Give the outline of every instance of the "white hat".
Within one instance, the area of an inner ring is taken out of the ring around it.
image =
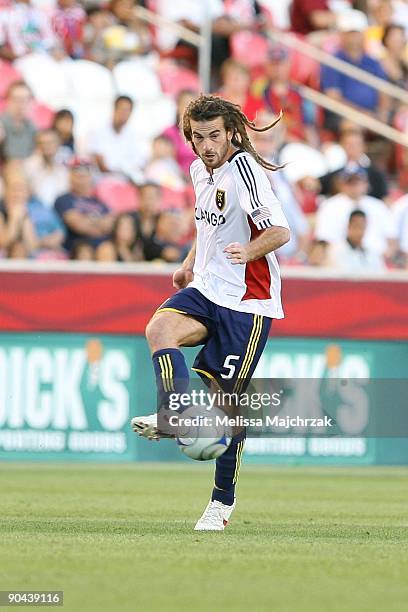
[[[362,32],[366,30],[368,26],[368,21],[366,16],[363,12],[358,10],[351,9],[342,12],[338,15],[337,20],[337,30],[341,32],[354,32],[352,31]]]

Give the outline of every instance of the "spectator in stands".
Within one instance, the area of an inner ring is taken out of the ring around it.
[[[110,239],[115,218],[106,205],[93,195],[93,189],[90,163],[86,159],[74,158],[70,165],[70,191],[58,198],[55,203],[55,209],[67,228],[67,233],[64,245],[69,253],[77,240],[85,241],[94,248],[104,241]]]
[[[337,243],[330,245],[328,256],[328,265],[345,272],[375,272],[384,270],[384,262],[382,256],[377,252],[368,248],[364,247],[363,243],[365,234],[367,229],[367,216],[365,212],[357,209],[351,212],[348,223],[346,239]]]
[[[255,98],[250,92],[250,86],[251,76],[248,68],[243,64],[233,59],[227,59],[222,65],[220,70],[221,82],[221,87],[217,94],[235,104],[239,105],[246,116],[253,122],[256,118],[258,113],[265,109],[264,104],[261,98]]]
[[[385,30],[392,22],[392,15],[393,13],[391,0],[376,0],[370,7],[368,11],[369,26],[364,33],[366,51],[372,56],[377,58],[381,58],[383,47],[382,41]]]
[[[46,12],[31,5],[30,0],[15,0],[10,7],[1,9],[2,13],[0,17],[0,58],[12,61],[32,52],[41,51],[49,52],[56,46],[56,39],[53,33],[49,18]]]
[[[114,20],[113,24],[104,29],[102,36],[105,47],[110,57],[109,62],[111,66],[115,63],[124,59],[137,55],[146,54],[151,48],[151,39],[149,30],[147,26],[137,18],[134,10],[135,4],[133,0],[111,0],[108,7]]]
[[[323,66],[321,74],[321,90],[334,100],[346,103],[360,111],[368,114],[387,123],[389,116],[390,102],[389,98],[369,85],[339,72],[331,67]],[[339,50],[334,56],[381,79],[387,79],[380,63],[364,52],[364,32],[368,25],[366,16],[361,11],[351,10],[339,15],[337,24],[338,29],[341,33],[341,45]],[[339,122],[339,116],[330,112],[326,112],[326,127],[333,131],[337,131]]]
[[[338,191],[338,187],[336,181],[342,171],[350,165],[353,167],[357,166],[366,170],[369,184],[369,188],[368,195],[382,200],[388,195],[388,187],[386,177],[371,161],[366,152],[366,146],[363,131],[356,124],[355,127],[345,130],[340,133],[339,143],[342,147],[346,155],[346,162],[344,166],[338,170],[329,173],[319,179],[321,184],[321,193],[325,195],[335,195]]]
[[[141,261],[143,258],[143,245],[141,241],[138,237],[137,229],[134,216],[125,213],[117,217],[113,231],[113,240],[116,250],[116,257],[118,261],[127,262]]]
[[[18,159],[24,159],[31,155],[34,149],[35,143],[36,128],[28,117],[30,105],[32,98],[31,91],[25,83],[21,81],[17,81],[10,85],[6,95],[6,107],[4,112],[0,116],[0,138],[1,156],[3,160]]]
[[[408,40],[403,26],[391,24],[385,28],[382,43],[383,41],[384,53],[382,59],[382,66],[390,82],[406,90],[408,89],[408,54],[407,50]]]
[[[116,262],[117,258],[115,246],[111,240],[106,240],[95,247],[95,261],[102,262]]]
[[[408,37],[408,0],[393,0],[392,4],[393,12],[392,22],[400,24],[405,28],[406,36]]]
[[[254,83],[254,91],[258,93],[268,110],[277,115],[278,115],[282,109],[284,114],[283,119],[287,129],[287,141],[309,141],[316,142],[316,135],[314,127],[308,123],[307,118],[303,110],[303,100],[299,93],[291,86],[290,79],[291,60],[288,51],[284,46],[277,44],[272,44],[268,52],[268,58],[264,68],[265,77]]]
[[[320,30],[329,30],[336,24],[336,14],[329,8],[330,0],[293,0],[290,13],[291,19],[291,28],[293,32],[300,34],[306,35],[312,32]]]
[[[58,135],[60,143],[58,154],[58,160],[62,162],[69,162],[75,153],[74,128],[74,117],[72,112],[67,109],[61,109],[55,114],[52,128]]]
[[[145,241],[144,248],[144,256],[147,261],[151,261],[157,259],[161,259],[167,262],[179,262],[183,261],[189,251],[190,245],[182,247],[180,243],[187,230],[186,219],[181,211],[172,210],[160,213],[157,221],[155,230],[149,240]]]
[[[184,215],[170,217],[165,213],[161,213],[161,204],[162,190],[157,184],[151,183],[146,183],[139,187],[139,207],[137,212],[132,214],[136,224],[137,240],[141,242],[143,249],[143,258],[148,261],[158,259],[162,259],[169,262],[180,261],[185,252],[177,243],[180,233],[181,226],[183,235],[186,229],[183,227]]]
[[[218,87],[218,71],[223,62],[230,56],[230,37],[237,32],[246,31],[258,31],[264,27],[265,23],[261,5],[255,0],[229,0],[225,3],[221,0],[215,0],[205,3],[201,0],[177,0],[177,2],[170,2],[166,0],[157,0],[157,12],[169,20],[179,23],[194,32],[199,32],[204,22],[208,10],[212,25],[212,64],[214,81],[214,88]],[[176,49],[175,56],[180,56],[194,67],[197,57],[196,49],[182,41],[172,34],[165,33],[159,35],[159,46],[164,50]]]
[[[407,267],[408,261],[407,257],[408,251],[408,237],[407,233],[408,227],[408,217],[407,213],[408,209],[408,192],[394,202],[391,209],[392,219],[392,247],[391,252],[392,258],[392,263],[397,267]]]
[[[163,135],[171,140],[175,148],[177,162],[183,171],[186,177],[190,176],[189,171],[191,163],[196,159],[196,156],[190,147],[186,143],[180,127],[180,123],[185,109],[190,102],[197,97],[197,92],[190,90],[181,90],[177,97],[177,111],[175,124],[168,128],[163,133]]]
[[[90,147],[90,151],[93,155],[100,172],[117,172],[129,177],[134,183],[141,183],[143,179],[143,174],[142,169],[146,160],[145,155],[140,145],[140,139],[136,131],[131,125],[129,121],[133,110],[133,102],[131,98],[124,95],[117,97],[114,103],[113,117],[109,124],[99,128],[95,135]]]
[[[68,191],[69,180],[67,167],[57,160],[57,155],[60,143],[58,135],[54,129],[47,129],[39,132],[36,139],[37,144],[37,148],[33,155],[24,162],[24,166],[33,194],[44,204],[50,208],[52,208],[57,197]]]
[[[80,4],[75,0],[59,0],[52,16],[52,24],[54,31],[67,55],[73,58],[80,58],[84,56],[83,29],[86,18],[86,13]]]
[[[113,24],[113,16],[105,5],[100,5],[95,3],[88,6],[86,10],[87,20],[84,26],[84,40],[85,54],[86,58],[104,65],[109,64],[111,55],[104,42],[104,33],[107,28]]]
[[[399,241],[399,250],[403,258],[402,263],[402,267],[408,270],[408,205],[403,212],[401,219],[401,223]]]
[[[308,239],[309,229],[307,220],[297,199],[295,191],[289,182],[283,170],[273,172],[267,170],[267,175],[276,196],[281,204],[291,229],[291,237],[289,242],[277,251],[278,256],[282,259],[289,260],[297,259],[303,261],[308,247],[309,237]],[[282,132],[285,132],[285,126],[279,122],[272,130],[255,134],[255,141],[256,149],[263,158],[275,164],[279,147],[279,143],[285,138]],[[266,124],[272,120],[272,116],[264,113],[259,118],[260,123]]]
[[[82,240],[78,239],[78,240],[74,241],[71,251],[70,255],[72,260],[85,261],[94,261],[94,249],[86,240]]]
[[[185,190],[186,184],[185,175],[176,160],[176,152],[175,147],[171,139],[167,136],[162,135],[155,138],[152,143],[152,153],[150,158],[144,169],[145,179],[159,184],[163,187],[176,191],[181,191]]]
[[[357,166],[346,168],[339,177],[339,193],[320,204],[316,220],[315,237],[319,240],[325,240],[330,243],[339,242],[347,238],[348,221],[352,211],[358,209],[363,211],[367,217],[367,229],[364,239],[364,246],[382,255],[386,253],[390,245],[390,239],[392,235],[392,222],[390,210],[382,201],[367,195],[368,187],[367,173],[363,168]]]
[[[158,184],[151,182],[147,182],[139,186],[139,204],[137,212],[132,213],[136,227],[137,237],[142,243],[144,248],[145,243],[153,236],[156,230],[157,221],[161,210],[162,190]]]
[[[329,243],[324,240],[313,239],[308,250],[307,263],[310,266],[319,267],[328,265],[328,255]]]
[[[23,257],[28,257],[34,252],[38,245],[36,233],[28,211],[28,198],[27,191],[20,181],[14,179],[10,177],[5,182],[4,199],[0,204],[0,250],[5,256],[11,252],[14,256]]]
[[[31,257],[42,258],[65,258],[65,254],[62,249],[62,245],[65,235],[65,229],[54,209],[46,206],[31,193],[29,182],[22,166],[11,165],[9,164],[5,172],[6,184],[6,190],[11,193],[16,200],[19,198],[24,204],[26,208],[34,230],[36,245],[36,251],[31,253]]]

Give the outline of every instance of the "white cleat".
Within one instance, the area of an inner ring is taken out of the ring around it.
[[[158,429],[157,418],[157,413],[153,414],[133,417],[131,421],[131,426],[134,432],[140,436],[144,437],[150,440],[159,440],[162,438],[174,438],[173,434],[166,433]],[[166,416],[162,417],[166,419]]]
[[[230,516],[236,505],[235,498],[232,506],[228,506],[217,500],[209,502],[203,514],[196,524],[194,528],[195,531],[223,531],[228,523]]]

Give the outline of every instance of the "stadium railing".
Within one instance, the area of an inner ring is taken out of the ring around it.
[[[312,44],[290,33],[279,30],[269,30],[268,35],[271,41],[276,41],[294,50],[319,63],[333,68],[342,73],[354,78],[395,99],[400,100],[403,104],[408,104],[408,93],[403,89],[391,84],[333,56]],[[211,37],[211,23],[208,17],[200,35],[160,15],[142,7],[136,7],[135,14],[142,20],[156,27],[171,31],[199,49],[199,71],[203,92],[209,91],[210,71]],[[408,147],[408,135],[400,132],[387,124],[348,106],[348,105],[334,100],[325,94],[303,84],[299,84],[299,91],[302,96],[318,106],[351,120],[395,143]]]

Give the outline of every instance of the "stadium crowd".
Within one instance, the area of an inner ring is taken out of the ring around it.
[[[266,125],[283,109],[283,118],[271,131],[250,134],[255,146],[264,158],[284,165],[283,169],[268,175],[292,228],[292,240],[277,252],[282,264],[327,266],[346,271],[375,271],[394,268],[408,269],[408,148],[391,142],[334,113],[320,109],[302,96],[298,86],[302,83],[408,134],[408,106],[330,67],[324,67],[266,36],[271,30],[290,31],[339,58],[408,91],[408,0],[178,0],[172,3],[165,0],[112,0],[108,2],[65,0],[0,0],[0,258],[65,259],[104,261],[182,261],[194,236],[194,202],[188,167],[195,156],[183,138],[178,122],[187,103],[200,92],[197,49],[167,30],[158,30],[142,21],[137,7],[145,7],[198,33],[208,10],[212,21],[211,92],[240,105],[250,120]]]

